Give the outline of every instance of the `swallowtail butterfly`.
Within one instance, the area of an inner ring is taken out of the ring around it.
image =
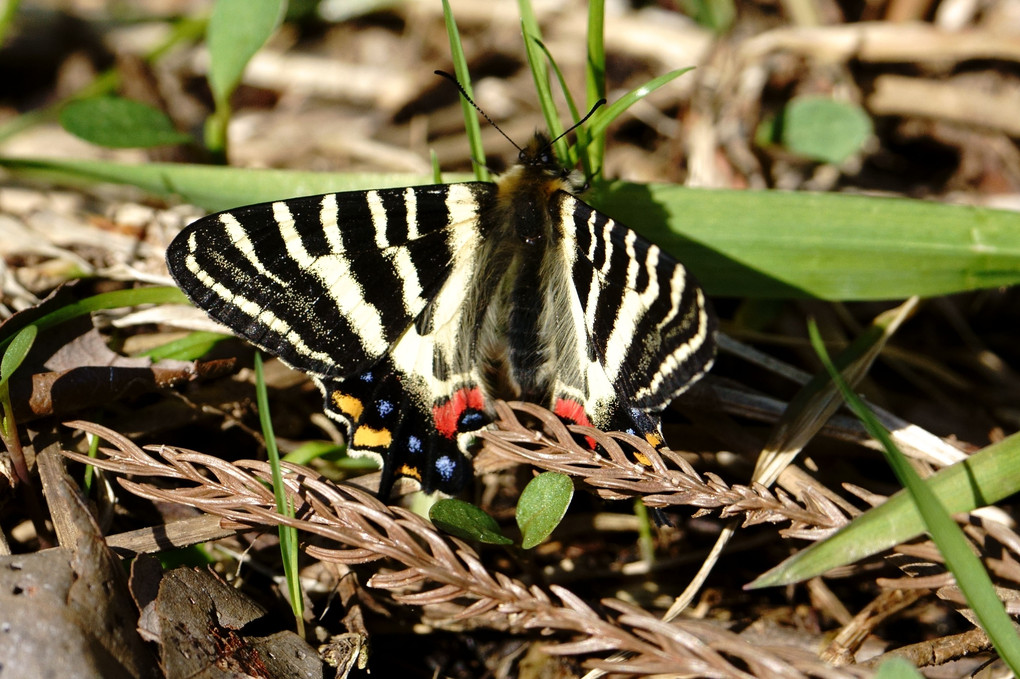
[[[168,246],[168,268],[180,287],[198,307],[261,349],[310,374],[324,395],[326,413],[345,426],[350,453],[379,457],[382,468],[381,497],[387,497],[395,477],[415,478],[424,490],[455,494],[472,477],[468,449],[474,433],[490,424],[490,404],[496,398],[527,400],[550,408],[566,422],[634,432],[657,446],[662,445],[658,412],[710,369],[715,349],[715,321],[700,287],[676,260],[634,232],[575,198],[580,178],[556,165],[548,138],[538,134],[496,183],[477,182],[326,194],[241,207],[197,220]]]

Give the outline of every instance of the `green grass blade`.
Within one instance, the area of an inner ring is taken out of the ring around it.
[[[85,466],[83,478],[83,489],[86,496],[90,496],[92,484],[96,468],[90,464]],[[98,457],[98,450],[101,439],[97,436],[88,436],[89,440],[88,457],[94,459]]]
[[[829,359],[816,326],[812,321],[809,327],[812,344],[848,404],[872,436],[881,443],[887,460],[899,480],[907,489],[924,521],[925,526],[946,562],[967,602],[999,654],[1015,675],[1020,669],[1020,638],[996,593],[990,578],[979,558],[972,551],[960,528],[934,494],[913,469],[904,455],[899,451],[887,432],[863,402],[845,383]]]
[[[0,158],[0,166],[24,177],[73,184],[92,184],[98,181],[132,185],[163,197],[179,197],[185,201],[212,211],[217,211],[245,205],[301,196],[343,191],[367,190],[374,188],[399,187],[434,183],[430,176],[399,174],[349,174],[266,169],[260,170],[192,164],[152,163],[133,165],[102,161]],[[465,175],[457,175],[460,182],[472,178]]]
[[[183,293],[175,287],[147,287],[114,291],[98,294],[78,301],[60,308],[33,321],[38,330],[42,331],[73,318],[99,310],[146,304],[185,304],[189,303]],[[9,336],[0,336],[0,351],[4,351],[15,337]]]
[[[215,345],[224,340],[232,338],[234,335],[204,331],[195,331],[180,339],[174,340],[140,353],[136,355],[147,357],[154,361],[169,359],[186,361],[198,359],[210,351]]]
[[[601,99],[606,98],[604,31],[604,0],[590,0],[588,10],[586,74],[586,101],[589,108]],[[590,138],[586,151],[587,164],[585,172],[601,173],[605,146],[605,134],[594,135],[587,128],[585,132]]]
[[[518,4],[526,56],[531,70],[538,100],[545,119],[548,133],[554,139],[560,136],[564,129],[553,98],[548,69],[540,45],[542,41],[541,30],[529,0],[518,0]],[[557,157],[561,159],[569,159],[569,151],[566,140],[560,139],[554,146]]]
[[[9,379],[26,358],[37,336],[38,327],[35,323],[21,328],[7,344],[0,361],[0,438],[4,438],[4,443],[10,448],[12,443],[8,438],[17,436],[12,404],[10,399],[9,384]],[[24,459],[19,452],[12,451],[12,458],[15,458],[15,466],[24,467]],[[27,472],[18,471],[18,477],[27,478]]]
[[[5,0],[4,4],[0,8],[0,46],[4,45],[8,31],[15,15],[20,5],[20,0]]]
[[[0,388],[5,387],[11,376],[22,363],[27,356],[37,336],[39,328],[35,323],[22,328],[11,340],[7,345],[0,360]]]
[[[688,67],[674,70],[652,79],[643,85],[630,91],[622,97],[609,104],[594,115],[589,123],[588,132],[594,138],[604,137],[608,126],[627,110],[630,106],[674,79],[690,71],[694,67]]]
[[[796,393],[771,431],[768,439],[763,446],[752,475],[752,480],[767,487],[771,486],[783,470],[787,468],[842,404],[841,394],[823,370],[818,373]],[[873,319],[872,324],[836,357],[836,364],[849,385],[855,385],[866,375],[892,335],[917,308],[918,298],[911,298],[899,306],[886,310]]]
[[[591,162],[588,148],[592,142],[590,135],[586,127],[583,125],[576,128],[575,132],[576,140],[576,145],[568,148],[568,157],[560,159],[563,166],[573,168],[578,162],[582,163],[582,168],[585,178],[590,182],[594,175],[594,166]],[[544,43],[536,41],[550,66],[553,70],[565,99],[573,121],[578,121],[582,118],[567,87],[566,81],[560,68]]]
[[[478,114],[474,107],[462,97],[460,97],[462,109],[465,121],[465,129],[468,139],[474,164],[475,178],[480,181],[491,181],[491,176],[486,165],[486,159],[481,137],[480,123],[478,119]],[[443,0],[443,10],[445,23],[451,50],[451,56],[454,67],[454,73],[459,83],[469,97],[474,98],[467,62],[456,23],[453,16],[448,0]]]
[[[262,358],[260,352],[256,352],[254,365],[256,377],[256,394],[261,428],[264,435],[268,458],[272,472],[274,496],[278,513],[291,518],[295,517],[294,508],[285,492],[285,488],[278,449],[276,442],[269,411],[267,390],[264,379]],[[281,524],[278,528],[281,554],[291,605],[298,627],[299,635],[303,637],[303,602],[298,567],[299,548],[297,531],[294,527]]]
[[[554,58],[548,48],[543,42],[536,40],[536,45],[544,56],[549,67],[551,67],[559,85],[571,116],[572,120],[579,120],[582,115],[577,108],[576,103],[567,86],[566,79]]]
[[[826,539],[812,545],[756,579],[752,584],[754,588],[792,584],[815,577],[835,568],[859,561],[916,537],[925,530],[923,521],[907,491],[903,489],[883,503],[869,510]],[[925,483],[950,513],[955,514],[994,504],[1020,490],[1020,434],[1014,434],[931,476]]]
[[[437,184],[442,183],[442,173],[437,154],[434,149],[430,149],[430,162],[432,169],[432,182]]]

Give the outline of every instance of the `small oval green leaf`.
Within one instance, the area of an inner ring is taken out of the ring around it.
[[[559,524],[565,514],[573,495],[574,488],[570,477],[561,473],[553,472],[545,472],[534,478],[525,488],[520,497],[516,512],[516,519],[522,534],[522,548],[529,549],[535,547],[546,539]]]
[[[163,113],[139,102],[118,97],[94,97],[68,103],[60,112],[60,123],[65,130],[93,144],[111,148],[140,148],[187,143],[193,140],[190,136],[177,130],[170,119]]]
[[[21,329],[10,342],[0,361],[0,387],[6,384],[10,377],[23,362],[31,348],[37,335],[38,327],[33,324]]]
[[[837,164],[861,150],[873,131],[871,118],[860,107],[854,104],[816,96],[805,96],[793,99],[785,107],[779,122],[779,142],[790,151],[813,160]]]
[[[498,524],[494,519],[479,508],[469,503],[454,499],[441,499],[431,506],[429,513],[429,518],[436,527],[459,538],[491,544],[512,544],[512,540],[501,533]]]
[[[209,83],[215,99],[218,104],[227,100],[240,81],[242,74],[250,59],[264,45],[283,17],[283,0],[218,0],[213,9],[207,29],[207,39],[210,55]]]

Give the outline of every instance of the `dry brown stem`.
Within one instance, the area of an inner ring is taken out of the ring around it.
[[[694,506],[706,511],[718,509],[722,518],[744,514],[744,525],[789,521],[793,524],[788,530],[800,538],[817,539],[846,523],[846,517],[834,503],[816,494],[805,493],[801,506],[782,491],[773,491],[761,485],[730,485],[714,474],[706,473],[703,478],[679,455],[669,450],[658,451],[641,438],[622,432],[607,433],[594,428],[564,424],[551,412],[534,404],[497,402],[496,409],[499,417],[496,429],[480,433],[490,450],[512,461],[578,477],[604,499],[623,499],[640,496],[645,504],[652,507],[683,505]],[[578,437],[590,437],[605,451],[605,455],[597,454],[577,441]],[[544,434],[521,422],[516,413],[521,413],[538,421]],[[648,460],[647,465],[634,460],[634,453]]]
[[[72,421],[70,425],[110,441],[116,448],[103,448],[99,460],[65,450],[66,457],[121,474],[193,483],[192,487],[159,488],[153,484],[121,479],[120,483],[131,492],[145,498],[188,505],[242,525],[267,526],[284,524],[338,543],[336,549],[309,545],[306,552],[315,558],[348,564],[365,563],[388,558],[400,565],[400,570],[373,575],[367,585],[388,590],[402,603],[432,607],[442,603],[457,618],[499,619],[512,628],[562,632],[573,636],[568,641],[551,642],[550,652],[570,655],[624,651],[633,655],[618,664],[590,658],[588,664],[622,674],[668,673],[693,676],[748,677],[738,665],[751,669],[755,676],[858,676],[826,665],[809,653],[789,648],[763,649],[724,629],[704,622],[688,620],[666,623],[640,609],[607,598],[600,603],[618,614],[613,618],[600,614],[564,587],[551,586],[548,591],[486,568],[476,552],[463,541],[439,533],[428,521],[402,508],[387,506],[361,489],[332,483],[301,466],[283,463],[286,492],[295,508],[295,519],[277,514],[273,494],[266,484],[272,478],[268,463],[257,461],[228,462],[208,455],[162,446],[139,447],[123,436],[92,423]]]

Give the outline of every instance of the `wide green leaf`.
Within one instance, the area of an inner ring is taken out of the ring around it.
[[[673,185],[616,183],[586,195],[585,200],[648,237],[687,265],[712,295],[764,298],[813,297],[836,300],[899,299],[1013,285],[1020,282],[1020,213],[903,199],[809,193],[689,189]],[[39,174],[49,179],[104,181],[131,184],[161,195],[179,195],[185,200],[212,210],[303,195],[432,183],[432,177],[390,174],[337,174],[165,164],[123,165],[112,162],[0,158],[0,166],[22,175]],[[471,179],[463,174],[446,179]]]
[[[224,102],[238,85],[247,63],[269,38],[282,18],[284,6],[283,0],[217,0],[210,18],[207,33],[207,39],[210,55],[209,83],[216,101]]]
[[[832,300],[901,299],[911,296],[933,296],[968,290],[1014,285],[1020,282],[1020,213],[904,199],[798,192],[689,189],[673,185],[616,183],[589,199],[595,206],[638,231],[689,266],[712,295],[766,298],[814,297]]]

